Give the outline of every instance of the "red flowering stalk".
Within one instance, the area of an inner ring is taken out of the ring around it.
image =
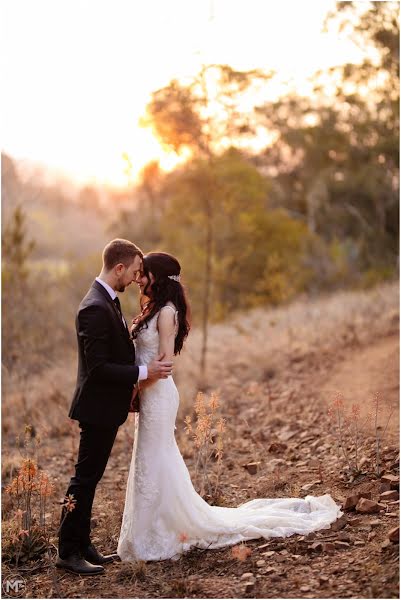
[[[225,423],[224,419],[220,419],[216,425],[217,411],[220,403],[217,393],[213,392],[208,402],[207,402],[203,393],[198,392],[195,402],[195,407],[196,421],[193,425],[191,419],[188,415],[185,420],[186,433],[192,436],[197,452],[195,467],[195,474],[194,478],[200,490],[200,494],[203,496],[207,488],[209,494],[213,496],[208,474],[208,467],[213,456],[218,459],[218,468],[217,479],[215,487],[216,493],[221,466],[221,461],[223,453],[223,444],[222,440],[225,429]]]
[[[231,551],[232,557],[241,562],[244,562],[251,554],[251,549],[244,544],[242,542],[241,544],[236,546],[232,547]]]

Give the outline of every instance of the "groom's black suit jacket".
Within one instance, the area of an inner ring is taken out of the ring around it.
[[[127,419],[133,388],[138,379],[139,369],[135,364],[135,348],[116,306],[105,288],[95,280],[90,289],[80,304],[76,318],[76,327],[78,346],[78,370],[76,387],[68,417],[90,424],[108,427],[119,426]]]

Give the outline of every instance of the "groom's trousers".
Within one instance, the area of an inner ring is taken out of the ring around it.
[[[118,426],[106,428],[80,422],[80,442],[77,462],[75,466],[75,474],[71,479],[65,496],[72,495],[76,501],[75,508],[69,512],[63,507],[59,535],[59,556],[64,559],[76,552],[80,552],[88,547],[91,542],[90,538],[91,522],[91,512],[97,484],[101,479],[107,464],[115,439],[118,430]]]

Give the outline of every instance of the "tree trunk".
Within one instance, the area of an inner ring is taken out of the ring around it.
[[[201,350],[200,373],[201,382],[205,379],[206,373],[206,362],[208,335],[208,329],[210,310],[211,287],[212,279],[212,261],[213,239],[213,225],[212,202],[209,196],[206,200],[205,212],[206,216],[206,242],[205,246],[206,250],[205,265],[204,290],[202,313],[202,343]]]

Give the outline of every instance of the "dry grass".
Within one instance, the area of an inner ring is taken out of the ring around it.
[[[342,292],[314,299],[304,298],[298,300],[288,306],[268,309],[257,308],[246,313],[237,313],[226,323],[213,325],[210,332],[207,381],[198,382],[201,341],[201,332],[197,330],[191,332],[182,356],[177,359],[176,377],[181,399],[181,414],[186,413],[193,402],[200,382],[202,388],[218,390],[223,387],[227,391],[238,386],[238,381],[269,380],[269,375],[295,358],[332,353],[336,349],[349,345],[365,345],[371,340],[397,330],[399,317],[399,283],[383,285],[369,291]]]

